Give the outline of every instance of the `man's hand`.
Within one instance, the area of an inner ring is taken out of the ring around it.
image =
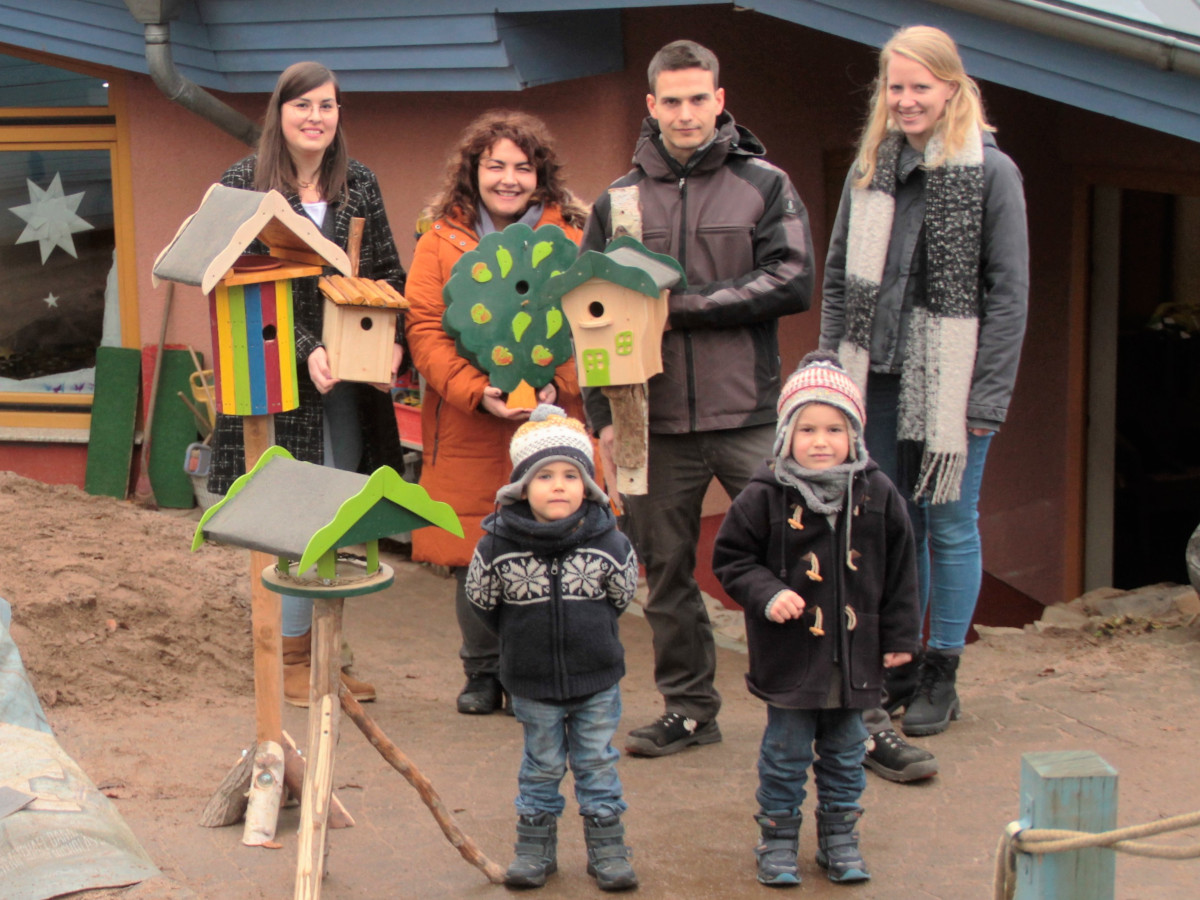
[[[314,385],[321,394],[327,394],[339,380],[333,377],[329,363],[327,349],[323,346],[319,346],[308,355],[307,364],[310,377]]]
[[[769,618],[773,621],[779,623],[800,618],[805,610],[805,602],[798,594],[792,591],[784,591],[777,596],[770,608]]]

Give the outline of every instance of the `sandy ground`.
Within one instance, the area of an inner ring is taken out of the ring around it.
[[[13,604],[13,635],[61,745],[107,793],[167,878],[131,891],[91,893],[89,897],[277,898],[291,895],[295,869],[297,809],[281,811],[278,851],[241,847],[241,828],[203,829],[196,824],[203,805],[254,733],[246,553],[210,546],[188,552],[198,514],[158,511],[0,472],[0,594]],[[947,732],[922,743],[938,755],[942,772],[931,781],[902,787],[869,775],[862,843],[876,878],[857,888],[830,885],[811,861],[816,839],[806,821],[800,849],[805,885],[791,896],[930,899],[990,897],[996,843],[1006,824],[1018,816],[1021,754],[1037,750],[1094,750],[1120,771],[1119,824],[1130,825],[1196,811],[1200,770],[1194,763],[1200,701],[1200,627],[1149,628],[1142,622],[1109,635],[1000,633],[969,646],[959,683],[966,715]],[[366,709],[433,782],[464,829],[498,862],[508,863],[520,729],[509,716],[462,717],[452,705],[461,683],[450,581],[393,556],[397,584],[376,596],[347,600],[346,630],[358,660],[357,673],[377,684],[381,699]],[[762,708],[742,687],[745,655],[724,647],[718,656],[724,742],[661,760],[622,759],[621,770],[631,808],[626,819],[645,898],[763,896],[752,875],[754,762],[763,722]],[[348,722],[343,720],[335,788],[359,824],[332,833],[324,898],[499,897],[505,889],[492,886],[448,845],[413,791]],[[1200,881],[1200,861],[1174,862],[1119,857],[1116,896],[1122,900],[1194,899]],[[644,620],[630,614],[621,624],[630,670],[623,684],[626,729],[650,721],[662,709],[651,679],[650,634]],[[561,824],[560,872],[538,896],[547,899],[599,895],[588,876],[573,802]],[[305,712],[288,707],[284,726],[303,743]],[[1176,844],[1200,842],[1200,828],[1165,839]]]

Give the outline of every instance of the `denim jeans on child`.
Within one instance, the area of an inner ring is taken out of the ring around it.
[[[519,793],[515,803],[519,815],[534,816],[548,812],[560,817],[566,803],[559,789],[569,761],[574,780],[576,798],[583,816],[607,817],[623,813],[627,808],[616,766],[619,753],[611,744],[622,712],[619,684],[589,696],[563,702],[534,700],[517,696],[511,697],[514,715],[524,728],[524,751],[518,777]]]
[[[978,503],[988,449],[993,435],[978,436],[968,432],[968,455],[959,500],[942,504],[907,502],[916,545],[921,621],[930,609],[929,648],[943,650],[963,648],[978,599],[982,578],[982,549],[978,523]],[[897,428],[900,377],[873,374],[868,378],[866,440],[868,454],[892,480],[896,482],[898,473]]]
[[[809,770],[812,766],[820,808],[832,812],[847,812],[859,809],[859,801],[866,782],[862,764],[867,732],[862,720],[862,711],[857,709],[788,709],[767,705],[768,722],[763,736],[758,763],[759,785],[756,798],[762,811],[774,815],[790,815],[804,803]]]

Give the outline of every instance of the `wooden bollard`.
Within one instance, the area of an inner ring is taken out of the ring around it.
[[[1059,829],[1100,834],[1115,828],[1117,816],[1117,771],[1096,753],[1089,751],[1047,751],[1026,753],[1022,757],[1020,792],[1021,826],[1031,829]],[[1114,900],[1115,851],[1108,848],[1088,848],[1079,850],[1041,854],[1018,853],[1015,900]]]

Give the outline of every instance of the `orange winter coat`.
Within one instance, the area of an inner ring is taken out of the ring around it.
[[[405,316],[406,339],[413,362],[426,383],[421,416],[423,446],[421,484],[433,499],[449,503],[462,520],[465,536],[462,540],[437,527],[413,531],[413,560],[448,566],[468,566],[475,546],[482,534],[481,519],[494,510],[496,490],[508,482],[512,467],[508,451],[511,438],[521,422],[506,422],[479,407],[489,377],[458,354],[454,340],[443,329],[443,288],[459,258],[479,244],[474,232],[449,219],[439,219],[418,241],[404,292],[411,305]],[[584,418],[575,362],[573,358],[557,366],[554,383],[558,393],[557,403],[575,418]],[[537,225],[556,224],[577,244],[583,232],[566,224],[557,207],[547,207]]]

